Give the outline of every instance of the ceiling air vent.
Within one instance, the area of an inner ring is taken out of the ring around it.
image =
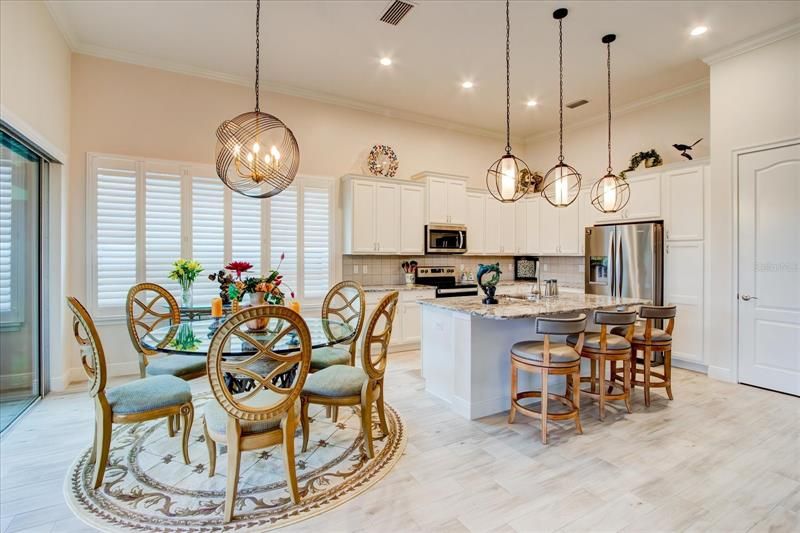
[[[386,23],[397,26],[413,7],[415,7],[413,3],[406,2],[399,0],[394,0],[388,7],[379,20]]]
[[[588,100],[582,99],[580,99],[566,104],[566,108],[574,109],[584,105],[588,103]]]

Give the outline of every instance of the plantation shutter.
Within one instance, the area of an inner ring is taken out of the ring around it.
[[[303,185],[303,298],[323,297],[329,289],[330,281],[329,277],[330,269],[330,186],[326,183],[316,183],[310,180]]]
[[[95,173],[96,183],[96,299],[98,308],[123,308],[129,288],[137,282],[137,203],[136,190],[137,174],[135,161],[103,159],[97,161]]]
[[[252,264],[254,268],[247,274],[256,276],[262,274],[261,255],[262,243],[261,226],[262,200],[247,197],[233,191],[232,196],[232,213],[231,217],[232,227],[231,248],[232,260],[241,261],[246,261]]]
[[[288,298],[292,290],[297,291],[298,267],[298,210],[297,206],[298,196],[296,183],[270,199],[270,268],[277,268],[281,261],[281,255],[286,254],[279,272],[283,273],[284,292]]]
[[[13,233],[12,206],[12,175],[13,167],[10,160],[2,159],[0,163],[0,320],[4,320],[4,316],[12,312],[12,237]]]
[[[210,304],[210,300],[219,294],[219,287],[217,282],[211,282],[207,276],[223,268],[225,264],[225,216],[224,203],[225,185],[216,177],[193,176],[192,181],[192,258],[199,262],[205,270],[198,277],[194,285],[194,299],[195,305],[203,305]]]
[[[167,279],[173,262],[181,256],[181,178],[180,169],[176,167],[171,171],[159,171],[148,169],[145,176],[145,280],[162,285],[178,297],[180,292],[180,285],[175,281]]]

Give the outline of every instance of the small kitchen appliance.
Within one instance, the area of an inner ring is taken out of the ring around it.
[[[425,250],[426,254],[462,254],[467,252],[467,229],[465,225],[445,224],[431,224],[425,226]]]

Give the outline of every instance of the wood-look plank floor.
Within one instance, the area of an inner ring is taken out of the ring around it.
[[[387,400],[404,418],[409,433],[406,454],[389,475],[363,495],[330,512],[288,529],[316,531],[605,531],[800,531],[800,399],[746,386],[721,383],[688,371],[674,370],[674,401],[669,402],[660,390],[653,392],[653,406],[645,410],[641,390],[636,391],[633,415],[612,403],[604,423],[598,422],[596,405],[584,398],[582,417],[585,435],[575,435],[572,422],[552,426],[550,445],[541,446],[535,422],[520,416],[516,424],[508,426],[504,414],[470,422],[453,415],[442,402],[426,394],[420,374],[418,351],[391,355],[387,380]],[[68,465],[91,440],[93,409],[83,386],[74,386],[69,393],[51,395],[42,401],[0,441],[0,532],[73,532],[91,530],[70,514],[61,492]],[[208,389],[204,379],[192,383],[196,391]]]

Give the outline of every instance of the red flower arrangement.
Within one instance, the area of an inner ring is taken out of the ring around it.
[[[241,275],[246,272],[253,268],[252,264],[246,261],[234,261],[223,267],[229,271],[235,272],[237,279],[241,280]]]

